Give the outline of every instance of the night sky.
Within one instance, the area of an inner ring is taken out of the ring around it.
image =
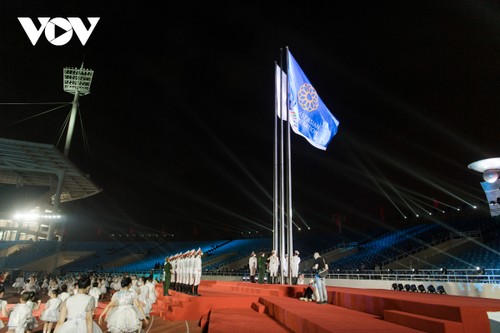
[[[292,192],[295,223],[304,229],[318,230],[330,228],[333,213],[346,216],[343,227],[361,231],[382,223],[390,227],[404,227],[408,220],[432,210],[436,199],[441,210],[470,204],[486,206],[481,175],[467,168],[471,162],[498,156],[498,119],[500,63],[500,7],[492,2],[476,1],[371,1],[261,2],[158,2],[154,5],[137,1],[0,1],[0,137],[53,144],[63,149],[61,131],[71,105],[44,114],[55,106],[28,103],[71,102],[73,97],[62,89],[63,68],[81,66],[95,70],[90,94],[80,99],[80,118],[72,141],[69,159],[104,190],[96,196],[61,205],[67,217],[67,239],[106,239],[110,233],[173,233],[177,239],[233,238],[245,233],[262,233],[272,228],[272,212],[274,129],[274,63],[283,61],[281,50],[288,47],[330,111],[340,120],[339,131],[323,152],[292,132]],[[42,35],[34,47],[16,17],[45,17],[81,17],[88,28],[87,17],[101,17],[85,46],[74,36],[66,45],[54,46]]]

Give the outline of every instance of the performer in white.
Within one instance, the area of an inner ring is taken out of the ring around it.
[[[187,262],[187,272],[188,278],[187,282],[188,288],[187,294],[192,295],[194,294],[194,264],[196,251],[194,249],[189,252],[189,256]]]
[[[256,255],[254,251],[253,250],[249,259],[250,280],[250,282],[255,283],[255,277],[257,269],[257,259]]]
[[[290,262],[290,267],[292,280],[292,284],[295,285],[297,284],[298,275],[299,269],[299,265],[301,260],[299,256],[299,251],[295,250]]]
[[[180,286],[181,288],[180,265],[180,253],[177,253],[174,257],[173,262],[173,266],[175,278],[175,285],[174,290],[179,292],[181,291]]]
[[[273,284],[277,282],[277,275],[280,263],[279,264],[279,259],[276,254],[276,252],[277,251],[273,250],[271,255],[269,259],[269,264],[270,279],[271,281],[269,282]]]
[[[187,289],[186,274],[186,268],[187,256],[188,252],[186,252],[182,254],[180,260],[180,269],[179,267],[180,277],[181,287],[180,291],[184,293],[186,293]]]
[[[288,275],[288,267],[289,265],[288,254],[285,254],[285,256],[283,260],[282,261],[282,266],[283,280],[285,284],[287,283]]]
[[[196,296],[201,296],[198,292],[198,288],[201,281],[202,267],[202,259],[203,253],[201,249],[202,248],[199,248],[194,259],[194,270],[193,274],[194,278],[194,286],[193,295]]]

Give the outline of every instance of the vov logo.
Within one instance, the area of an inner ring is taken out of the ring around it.
[[[67,19],[60,17],[51,18],[49,17],[39,17],[38,20],[40,24],[40,28],[37,28],[30,17],[18,17],[18,19],[25,31],[32,44],[36,45],[42,33],[45,32],[45,36],[48,42],[56,46],[61,46],[67,44],[73,36],[74,31],[83,46],[85,45],[98,22],[100,18],[98,17],[91,17],[87,18],[90,24],[88,31],[80,18],[76,17],[68,17]],[[56,36],[56,27],[57,27],[64,32]]]

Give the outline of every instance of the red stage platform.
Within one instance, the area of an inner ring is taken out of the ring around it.
[[[257,284],[244,282],[202,281],[199,290],[201,297],[190,296],[170,291],[172,296],[160,296],[154,312],[166,321],[199,320],[202,331],[207,333],[252,332],[297,332],[301,333],[356,332],[421,332],[466,333],[491,332],[487,311],[500,311],[500,300],[480,298],[387,290],[328,287],[329,304],[317,304],[313,302],[303,302],[298,299],[306,286],[297,286]],[[157,286],[161,295],[161,286]]]

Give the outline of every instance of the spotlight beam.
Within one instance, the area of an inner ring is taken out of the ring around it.
[[[364,171],[369,177],[378,189],[391,203],[406,220],[406,216],[401,210],[387,193],[382,187],[373,175],[363,163],[358,159],[357,161],[358,163]]]

